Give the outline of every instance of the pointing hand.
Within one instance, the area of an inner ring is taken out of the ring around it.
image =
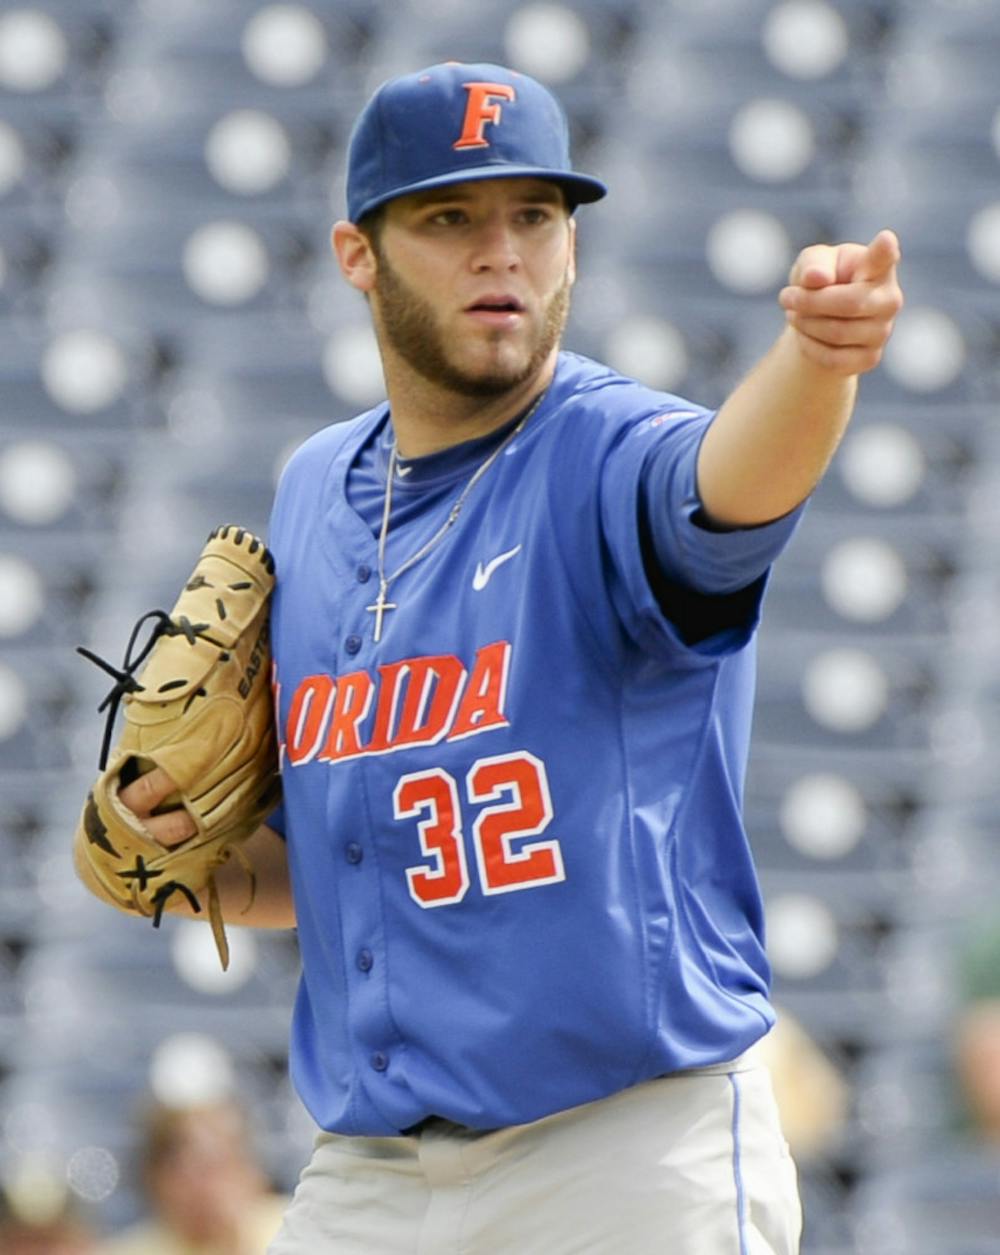
[[[901,246],[892,230],[882,230],[869,244],[845,243],[835,246],[815,245],[802,250],[791,269],[788,285],[779,294],[779,302],[785,311],[788,325],[796,332],[800,351],[812,362],[841,376],[857,375],[871,370],[878,364],[904,299],[896,276]]]

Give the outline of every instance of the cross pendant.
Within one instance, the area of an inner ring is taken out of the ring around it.
[[[383,579],[380,584],[378,596],[374,603],[366,607],[366,610],[375,614],[375,621],[374,640],[377,644],[380,641],[384,612],[397,608],[396,604],[388,602],[387,597],[388,581]]]

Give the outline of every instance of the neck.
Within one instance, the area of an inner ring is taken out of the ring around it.
[[[437,386],[406,368],[395,370],[390,362],[384,362],[390,413],[399,457],[410,458],[424,456],[494,431],[525,410],[548,385],[554,372],[558,350],[554,350],[542,367],[523,382],[496,396],[480,397],[463,395]]]

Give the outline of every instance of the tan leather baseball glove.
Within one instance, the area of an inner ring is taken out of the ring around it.
[[[151,917],[157,927],[170,897],[179,892],[198,913],[205,898],[223,969],[228,966],[228,950],[215,878],[216,870],[234,855],[242,862],[249,879],[248,907],[253,900],[255,878],[240,844],[255,831],[280,799],[280,788],[271,689],[268,626],[269,600],[274,583],[274,561],[261,540],[232,524],[212,531],[191,576],[169,615],[157,610],[142,617],[132,634],[121,671],[84,648],[78,651],[114,676],[117,682],[99,709],[109,708],[98,778],[88,796],[75,836],[74,857],[83,880],[94,893],[119,909]],[[178,786],[165,806],[183,806],[196,824],[196,835],[169,849],[155,841],[119,799],[120,788],[158,765]],[[119,742],[108,752],[118,702],[125,713]],[[146,620],[154,620],[150,639],[133,659],[138,637]]]

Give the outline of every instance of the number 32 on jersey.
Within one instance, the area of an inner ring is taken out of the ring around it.
[[[526,750],[515,753],[478,759],[467,772],[464,785],[469,804],[482,805],[470,832],[482,893],[489,895],[518,891],[566,879],[559,842],[528,840],[541,834],[551,822],[553,811],[544,763]],[[470,879],[463,828],[459,784],[451,774],[439,767],[402,776],[392,794],[395,819],[415,820],[421,848],[431,865],[419,864],[406,869],[410,896],[424,909],[461,902],[470,887]]]

